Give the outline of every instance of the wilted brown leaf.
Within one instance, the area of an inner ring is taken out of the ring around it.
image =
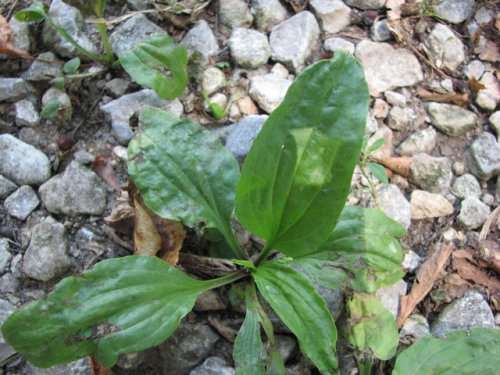
[[[156,255],[157,253],[171,265],[178,264],[179,254],[185,235],[185,230],[180,222],[159,217],[145,207],[138,192],[134,196],[133,200],[135,213],[134,220],[134,235],[135,249],[134,253],[137,255]]]
[[[482,286],[488,290],[492,294],[496,295],[500,295],[500,281],[496,277],[488,275],[488,273],[484,271],[466,259],[460,257],[456,257],[452,256],[452,266],[455,271],[464,279],[474,283]]]
[[[114,171],[109,162],[107,158],[99,156],[95,158],[95,159],[92,165],[93,169],[107,184],[118,192],[121,192],[122,190],[120,183],[116,177]]]
[[[28,58],[32,58],[27,52],[16,49],[13,44],[13,39],[14,35],[8,22],[7,19],[0,15],[0,52],[9,56],[16,57]]]
[[[470,79],[467,82],[469,86],[473,91],[477,92],[486,88],[486,86],[485,86],[481,83],[474,77]]]
[[[435,282],[441,277],[440,274],[449,257],[453,250],[450,246],[443,244],[433,252],[425,261],[417,273],[415,282],[410,293],[406,296],[401,297],[400,309],[397,321],[398,328],[401,328],[406,320],[412,313],[415,308],[425,297],[431,290]]]
[[[466,93],[461,94],[455,93],[440,93],[432,92],[422,88],[417,90],[417,95],[424,101],[431,101],[445,103],[449,103],[461,106],[466,105],[469,101],[469,95]]]
[[[372,159],[381,164],[387,168],[400,175],[404,177],[408,177],[412,161],[412,157],[378,157]]]
[[[134,208],[131,206],[130,201],[129,193],[126,191],[121,191],[119,195],[115,200],[115,204],[110,215],[104,218],[105,222],[111,227],[117,231],[124,234],[128,234],[132,232],[133,226]]]

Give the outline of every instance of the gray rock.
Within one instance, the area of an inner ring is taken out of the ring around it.
[[[110,42],[114,51],[117,55],[122,52],[128,50],[145,41],[152,35],[156,34],[167,35],[165,31],[153,22],[148,19],[144,14],[138,13],[116,28],[110,35]]]
[[[254,16],[254,23],[257,28],[258,29],[265,32],[269,32],[275,26],[283,21],[288,18],[288,13],[286,9],[279,0],[251,0],[251,9]]]
[[[156,93],[150,89],[144,89],[134,93],[128,94],[101,106],[101,109],[111,121],[112,128],[117,138],[121,143],[126,144],[132,138],[133,134],[130,124],[130,120],[133,115],[144,108],[151,107],[160,108],[170,112],[176,116],[180,116],[183,110],[182,105],[178,99],[170,101],[160,99]]]
[[[439,18],[452,23],[457,24],[462,22],[466,20],[472,13],[475,4],[475,0],[445,0],[438,2],[434,3],[434,7],[436,14]]]
[[[210,95],[216,92],[227,84],[226,78],[223,72],[219,69],[215,67],[211,66],[204,70],[202,78],[201,86],[206,95]]]
[[[0,298],[0,327],[6,321],[9,316],[13,314],[15,310],[15,306],[14,306],[9,302]],[[2,363],[8,358],[17,352],[8,344],[6,342],[0,330],[0,363]]]
[[[464,199],[461,203],[461,207],[459,215],[457,217],[457,222],[461,225],[467,229],[471,230],[479,228],[487,219],[490,213],[490,208],[477,197],[471,196]]]
[[[438,68],[446,68],[451,70],[455,70],[465,61],[465,48],[462,42],[454,33],[451,29],[444,25],[438,23],[427,36],[424,43],[428,56]]]
[[[35,92],[32,86],[22,78],[6,78],[0,77],[0,102],[5,101],[10,102],[15,101],[21,99],[25,97],[29,94]]]
[[[346,0],[344,1],[347,5],[361,9],[377,9],[381,8],[385,5],[386,1],[387,0]]]
[[[219,0],[219,14],[220,22],[225,25],[231,28],[242,27],[249,27],[253,21],[253,17],[248,7],[247,2],[240,0]]]
[[[219,357],[209,357],[202,364],[191,371],[188,375],[235,375],[235,368],[229,367],[224,359]]]
[[[375,151],[371,153],[372,158],[386,157],[390,157],[393,153],[393,134],[392,130],[388,127],[383,125],[378,128],[369,139],[367,145],[368,148],[375,142],[380,139],[384,139],[384,143],[382,147]]]
[[[4,274],[7,270],[9,266],[12,259],[12,256],[8,250],[9,248],[9,243],[7,239],[5,238],[0,238],[0,274]]]
[[[485,132],[478,136],[471,146],[470,151],[472,158],[472,162],[469,166],[472,173],[481,180],[487,180],[500,174],[500,144],[496,141],[494,136],[490,133]]]
[[[446,194],[448,192],[452,178],[451,163],[449,159],[445,157],[435,157],[422,153],[412,156],[412,163],[410,169],[410,177],[413,183],[414,183],[421,188],[430,192]]]
[[[115,97],[120,97],[124,95],[127,91],[130,85],[130,83],[128,80],[119,78],[115,78],[105,83],[105,87],[108,92]]]
[[[40,202],[34,190],[30,186],[22,186],[18,189],[5,200],[4,205],[6,210],[8,214],[20,220],[24,221],[39,204]]]
[[[325,301],[329,310],[333,317],[335,319],[339,318],[340,315],[344,306],[344,301],[342,291],[339,289],[333,289],[325,287],[313,281],[313,284],[319,294]]]
[[[11,181],[0,175],[0,199],[2,199],[6,197],[17,188],[16,184],[15,184]]]
[[[48,61],[56,62],[58,63],[50,63],[42,61],[33,61],[28,70],[22,74],[22,77],[28,81],[41,82],[47,82],[57,77],[61,77],[63,74],[62,65],[60,64],[60,60],[58,60],[53,52],[47,52],[39,55],[38,58]]]
[[[216,291],[212,290],[208,290],[200,294],[201,295],[197,299],[194,307],[194,311],[214,311],[223,310],[227,308],[227,304]]]
[[[4,275],[0,278],[0,292],[5,293],[12,293],[10,294],[16,293],[19,287],[19,281],[13,274],[9,272]]]
[[[476,96],[475,101],[476,104],[483,109],[490,112],[495,110],[500,100],[500,87],[498,81],[495,76],[492,72],[486,72],[479,81],[485,88],[479,91]]]
[[[39,281],[45,282],[59,276],[63,275],[70,267],[71,261],[68,255],[68,243],[64,226],[56,221],[52,217],[48,217],[34,227],[30,243],[23,258],[23,272],[30,277]]]
[[[0,160],[3,160],[0,164],[0,174],[11,180],[18,185],[22,185],[39,184],[44,182],[50,178],[51,170],[50,162],[46,155],[34,147],[21,141],[9,134],[4,134],[0,136]]]
[[[205,20],[200,20],[189,30],[183,39],[182,43],[186,48],[191,57],[194,52],[198,52],[204,59],[206,63],[210,57],[215,55],[219,52],[219,48],[217,40],[214,35],[213,32],[208,24]]]
[[[22,100],[15,103],[16,121],[17,126],[34,126],[38,125],[40,120],[40,116],[32,102],[28,100]]]
[[[117,366],[121,367],[121,368],[129,370],[131,369],[135,369],[141,365],[144,361],[146,356],[145,357],[146,352],[142,352],[128,353],[120,355],[117,362]]]
[[[423,73],[419,62],[413,53],[406,49],[402,48],[396,49],[386,43],[378,43],[364,40],[357,45],[355,55],[360,61],[364,68],[366,77],[370,92],[373,96],[377,96],[382,92],[400,87],[411,86],[419,82],[423,79]]]
[[[412,219],[417,219],[415,220],[433,218],[451,215],[454,211],[453,205],[440,194],[435,194],[420,190],[414,190],[411,195],[410,205],[411,204]]]
[[[65,365],[54,366],[49,369],[43,369],[32,366],[31,364],[27,363],[27,369],[30,375],[87,375],[93,373],[93,367],[91,362],[90,357],[87,357]]]
[[[18,254],[13,257],[13,258],[11,262],[11,266],[10,267],[12,275],[20,280],[23,276],[22,269],[22,262],[23,256],[22,254]]]
[[[400,106],[396,106],[390,109],[387,120],[387,125],[393,130],[397,131],[402,130],[408,125],[409,117],[407,108],[398,107]]]
[[[421,315],[415,314],[409,317],[405,322],[400,332],[400,338],[408,337],[412,337],[416,339],[430,334],[430,329],[429,324],[426,318]]]
[[[437,134],[435,130],[431,125],[428,128],[418,131],[412,134],[407,138],[398,146],[397,151],[400,155],[405,156],[412,156],[419,153],[426,153],[430,154],[436,145],[437,139]]]
[[[235,28],[232,33],[228,43],[232,57],[235,63],[245,68],[257,68],[264,64],[266,64],[271,55],[271,50],[266,35],[254,30],[242,28]]]
[[[482,76],[485,70],[485,67],[483,63],[479,60],[472,60],[470,63],[465,66],[464,70],[464,74],[470,79],[475,78],[473,79],[479,80]]]
[[[23,51],[30,52],[30,46],[31,48],[29,29],[29,23],[25,22],[18,21],[15,17],[11,17],[9,24],[11,30],[13,34],[12,43],[13,47],[19,50]],[[11,58],[12,57],[4,54],[0,54],[0,60]]]
[[[296,74],[303,69],[306,60],[312,53],[318,40],[320,33],[319,26],[313,14],[308,11],[303,11],[274,27],[271,32],[270,37],[270,43],[273,60],[283,63],[288,68]]]
[[[292,81],[274,73],[271,73],[263,76],[255,76],[250,79],[249,94],[253,100],[257,103],[259,107],[268,113],[271,113],[280,105],[284,98],[288,89],[292,83]]]
[[[42,104],[43,108],[53,101],[58,101],[58,106],[56,112],[55,119],[50,119],[59,125],[65,126],[70,124],[72,119],[73,113],[73,109],[70,97],[67,93],[51,86],[44,94],[42,98]]]
[[[492,207],[495,203],[495,198],[492,194],[486,193],[481,196],[481,201],[487,205],[488,206]]]
[[[323,31],[327,33],[338,33],[349,25],[351,21],[351,9],[339,0],[313,0],[309,3],[312,10],[316,16]]]
[[[387,91],[383,93],[388,103],[394,106],[397,106],[402,108],[406,107],[407,103],[407,100],[405,95],[394,91]]]
[[[380,300],[385,308],[389,310],[396,320],[398,314],[400,303],[400,297],[406,294],[407,288],[407,284],[403,280],[399,280],[398,282],[393,285],[388,287],[380,288],[375,294]]]
[[[468,290],[463,297],[457,299],[452,302],[443,309],[436,319],[431,325],[431,331],[433,335],[440,338],[444,338],[450,332],[457,329],[467,329],[475,327],[494,328],[495,326],[493,314],[488,304],[480,293],[475,290]]]
[[[90,40],[83,30],[85,22],[83,17],[79,10],[65,3],[61,0],[52,0],[48,13],[57,25],[61,27],[81,46],[87,50],[95,53],[97,50],[95,46]],[[46,22],[43,29],[42,36],[43,42],[59,55],[66,57],[73,57],[76,55],[83,57],[79,51],[65,39],[52,27]]]
[[[255,138],[266,120],[269,117],[265,115],[251,115],[231,126],[225,138],[225,145],[241,163],[248,153]]]
[[[384,42],[392,39],[392,35],[390,31],[387,23],[387,19],[381,19],[383,20],[378,20],[374,22],[370,29],[370,34],[373,41],[378,42]]]
[[[39,192],[43,203],[49,212],[57,214],[64,214],[72,216],[83,214],[95,215],[99,215],[104,212],[106,204],[106,186],[99,176],[90,170],[76,162],[71,162],[63,173],[55,176],[48,181],[39,188]]]
[[[425,105],[425,107],[431,119],[433,125],[446,134],[453,137],[465,135],[470,130],[476,127],[477,123],[477,118],[476,114],[461,107],[454,105],[435,102],[430,102]]]
[[[280,354],[283,359],[284,363],[286,363],[295,357],[298,349],[298,345],[296,340],[292,336],[279,334],[275,335],[276,345],[276,349]]]
[[[491,128],[495,131],[497,135],[497,139],[500,139],[500,111],[496,111],[489,117],[489,121]]]
[[[451,192],[460,199],[464,199],[470,197],[474,197],[479,198],[481,195],[481,188],[479,183],[473,175],[469,174],[464,174],[464,175],[457,177],[453,183],[451,188]]]
[[[338,37],[334,37],[332,38],[326,39],[324,43],[324,49],[327,51],[334,53],[340,51],[346,51],[352,54],[354,53],[355,49],[355,48],[354,44],[345,39]]]
[[[195,366],[209,354],[213,347],[220,338],[207,324],[197,323],[193,324],[183,321],[173,335],[164,343],[160,347],[160,354],[163,360],[163,375],[175,375],[188,373]]]
[[[389,217],[398,222],[406,228],[410,227],[411,221],[411,205],[396,185],[392,184],[382,185],[378,190],[378,198],[379,208]]]
[[[495,194],[495,198],[497,202],[500,201],[500,174],[497,178],[496,185]]]

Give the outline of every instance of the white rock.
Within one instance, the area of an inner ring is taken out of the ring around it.
[[[491,128],[495,131],[497,135],[497,139],[499,139],[500,141],[500,111],[496,111],[489,117],[489,121]]]
[[[5,238],[0,238],[0,275],[4,274],[8,269],[9,266],[12,259],[12,255],[9,251],[9,243],[7,239]]]
[[[422,262],[423,260],[420,256],[410,249],[405,255],[403,261],[402,266],[406,271],[411,272],[415,272]]]
[[[475,139],[470,148],[470,153],[472,157],[472,162],[469,166],[472,174],[482,180],[487,180],[500,174],[500,144],[491,133],[484,132]]]
[[[334,37],[332,38],[326,39],[324,43],[324,48],[326,51],[334,53],[340,51],[345,51],[349,53],[353,54],[355,50],[355,45],[351,42],[345,39],[338,37]]]
[[[270,43],[273,60],[280,62],[296,73],[303,69],[306,60],[312,53],[318,41],[320,32],[318,24],[314,16],[308,11],[303,11],[274,27],[271,32],[270,37]]]
[[[430,334],[430,328],[429,324],[426,319],[426,318],[421,315],[414,314],[409,317],[405,322],[400,332],[400,337],[412,337],[416,339]]]
[[[264,64],[266,64],[271,55],[271,50],[266,35],[265,35],[258,31],[242,28],[235,28],[232,33],[228,43],[231,54],[236,64],[240,65],[243,67],[252,69],[257,68]]]
[[[405,95],[394,91],[388,91],[384,92],[384,95],[388,103],[394,106],[402,107],[402,108],[406,107],[407,101]]]
[[[361,9],[378,9],[382,8],[385,4],[387,0],[346,0],[344,1],[347,5]]]
[[[225,86],[227,81],[225,75],[221,70],[216,67],[211,66],[206,69],[203,73],[202,81],[201,83],[202,89],[206,95],[210,95],[214,93]]]
[[[428,128],[418,131],[412,134],[401,143],[396,150],[400,155],[405,156],[411,156],[415,155],[419,153],[425,153],[430,154],[436,145],[437,141],[437,133],[433,127],[429,126]]]
[[[272,73],[262,76],[257,76],[250,79],[249,93],[252,98],[258,105],[263,110],[268,113],[272,113],[282,102],[288,89],[292,83],[292,81],[284,78],[282,76]]]
[[[423,153],[412,156],[412,162],[410,168],[410,178],[412,182],[421,188],[430,192],[444,194],[448,193],[450,186],[452,177],[451,164],[450,158],[442,157],[434,157]]]
[[[482,76],[485,70],[485,67],[483,63],[479,60],[473,60],[469,64],[468,63],[464,69],[464,74],[470,79],[475,78],[473,79],[479,80]]]
[[[382,185],[378,190],[379,208],[388,216],[402,225],[407,229],[411,223],[411,205],[396,185],[392,184]]]
[[[279,0],[251,0],[251,9],[254,16],[254,22],[256,27],[260,30],[265,32],[269,32],[273,27],[282,22],[288,18],[288,11],[282,4]]]
[[[453,206],[442,195],[430,193],[422,190],[414,190],[412,193],[410,203],[411,205],[412,219],[423,219],[439,217],[450,215],[454,212]]]
[[[469,130],[474,129],[477,125],[477,118],[476,114],[461,107],[455,105],[435,102],[430,102],[425,105],[425,107],[431,119],[432,124],[444,133],[450,136],[455,137],[465,135]]]
[[[438,68],[447,68],[451,70],[455,70],[462,64],[465,59],[465,48],[462,42],[451,29],[444,25],[437,23],[434,27],[425,40],[425,46],[430,59],[433,61]]]
[[[433,4],[437,16],[442,19],[455,24],[460,23],[466,20],[472,13],[475,4],[475,0],[443,0]]]
[[[408,110],[398,106],[394,106],[390,111],[387,119],[387,123],[389,127],[393,130],[398,131],[405,129],[408,124],[409,119]]]
[[[240,0],[219,0],[219,15],[221,23],[231,28],[242,27],[248,27],[252,24],[253,18],[252,14],[251,14],[246,1]]]
[[[351,9],[339,0],[313,0],[309,3],[318,20],[323,31],[329,33],[338,33],[350,24],[351,20]]]
[[[20,220],[25,220],[31,213],[39,204],[40,202],[36,194],[30,186],[26,186],[22,186],[18,189],[5,200],[4,205],[8,213],[12,216]]]
[[[0,175],[0,199],[2,199],[6,197],[17,188],[16,184],[15,184],[11,181]]]
[[[195,24],[186,34],[181,43],[185,46],[190,56],[192,56],[195,51],[201,54],[205,60],[205,62],[208,62],[209,57],[216,55],[219,51],[218,43],[212,30],[206,21],[202,19]]]
[[[37,126],[40,120],[40,117],[34,105],[31,101],[26,100],[22,100],[15,103],[16,121],[17,126]]]
[[[400,302],[400,297],[406,295],[407,285],[405,281],[400,280],[392,286],[381,288],[376,291],[375,295],[380,298],[381,301],[385,308],[389,310],[396,320],[399,310]]]
[[[471,196],[466,198],[462,201],[459,215],[457,217],[457,222],[463,226],[467,229],[471,230],[479,228],[487,219],[490,213],[489,207],[478,198],[473,196]]]
[[[376,96],[385,91],[394,89],[398,87],[412,86],[423,79],[423,75],[420,64],[415,55],[408,50],[403,48],[396,49],[386,43],[378,43],[364,40],[357,45],[355,55],[360,61],[364,68],[367,81],[371,95]]]
[[[481,196],[481,188],[479,183],[477,179],[473,175],[469,174],[465,174],[456,178],[452,185],[451,192],[460,199],[464,199],[468,197],[477,197],[477,198]]]
[[[479,91],[477,94],[475,101],[476,104],[483,109],[489,111],[494,111],[498,104],[500,100],[500,85],[494,74],[490,72],[486,72],[479,81],[485,88]]]

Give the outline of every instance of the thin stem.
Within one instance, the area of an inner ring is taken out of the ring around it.
[[[229,275],[214,279],[205,281],[205,283],[209,285],[208,288],[210,289],[214,289],[234,282],[243,278],[248,277],[249,274],[247,269],[242,269],[238,271]]]
[[[263,261],[265,261],[267,257],[272,250],[272,248],[273,247],[269,246],[269,241],[268,243],[267,241],[265,246],[259,255],[257,259],[254,264],[255,264],[256,267],[260,265]]]
[[[225,227],[224,232],[221,231],[223,236],[226,240],[228,244],[233,251],[233,255],[234,254],[236,258],[241,259],[247,259],[247,258],[240,245],[236,239],[234,232],[229,228],[227,231]],[[220,225],[223,226],[224,224]]]
[[[106,24],[104,23],[96,23],[96,27],[100,34],[103,45],[104,50],[105,52],[105,56],[108,63],[112,63],[114,60],[114,53],[110,42]]]

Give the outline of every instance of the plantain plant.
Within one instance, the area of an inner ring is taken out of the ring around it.
[[[171,335],[202,292],[238,281],[243,282],[246,289],[246,316],[235,341],[233,353],[237,374],[284,374],[283,361],[274,347],[273,329],[258,296],[265,300],[296,337],[302,352],[322,374],[338,374],[336,352],[337,328],[326,303],[315,288],[314,283],[346,291],[351,318],[347,330],[348,340],[361,351],[382,359],[390,358],[396,351],[398,338],[394,319],[371,294],[379,288],[393,284],[403,276],[401,269],[402,251],[396,238],[404,235],[404,228],[384,215],[380,210],[345,206],[354,168],[358,160],[365,130],[369,96],[362,68],[350,55],[340,53],[332,60],[320,61],[303,70],[291,86],[283,102],[269,117],[256,139],[240,170],[239,163],[214,134],[187,119],[180,119],[158,109],[145,109],[139,114],[142,128],[129,144],[128,172],[149,208],[161,217],[179,220],[187,226],[204,225],[207,231],[219,233],[227,255],[240,269],[223,277],[210,280],[197,280],[155,257],[130,256],[103,261],[82,275],[63,279],[46,299],[23,306],[7,319],[2,328],[3,337],[22,355],[38,367],[48,367],[72,361],[91,354],[106,367],[113,366],[121,354],[139,351],[161,343]],[[263,248],[247,251],[239,243],[232,226],[235,217],[246,230],[263,240]],[[383,341],[373,334],[374,329],[391,330]],[[269,344],[264,346],[261,335],[261,326]]]
[[[104,51],[102,55],[89,51],[79,44],[62,26],[58,25],[47,12],[47,8],[41,1],[35,1],[31,6],[16,13],[15,17],[18,21],[31,22],[43,20],[53,28],[81,54],[86,59],[110,65],[117,63],[121,65],[134,81],[144,86],[152,88],[161,99],[173,99],[181,95],[188,83],[187,66],[188,59],[185,47],[176,45],[169,37],[162,35],[153,35],[143,42],[126,51],[119,53],[117,61],[110,43],[104,13],[107,0],[94,0],[90,1],[80,0],[62,0],[66,3],[77,8],[85,17],[92,16],[98,17],[94,23],[100,35]]]

